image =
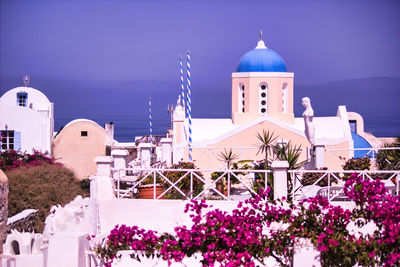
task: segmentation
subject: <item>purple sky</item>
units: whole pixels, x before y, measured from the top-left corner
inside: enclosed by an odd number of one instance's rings
[[[20,81],[22,75],[28,72],[37,83],[44,79],[83,81],[90,83],[139,80],[144,81],[175,81],[177,77],[177,57],[188,49],[192,51],[192,63],[193,79],[202,80],[203,85],[216,88],[230,80],[230,73],[234,71],[241,56],[256,45],[259,29],[263,29],[265,42],[285,59],[289,71],[295,72],[296,83],[311,84],[353,78],[365,78],[375,76],[400,77],[400,36],[398,28],[400,24],[400,1],[340,1],[184,1],[137,1],[39,0],[35,1],[1,0],[0,77],[2,90],[10,78]]]
[[[400,1],[377,0],[373,1],[327,0],[302,1],[298,0],[264,1],[213,1],[209,0],[191,1],[65,0],[0,0],[0,95],[21,83],[22,75],[29,74],[32,80],[32,86],[45,92],[56,105],[56,116],[64,112],[68,97],[61,97],[61,92],[80,92],[98,90],[113,92],[127,91],[131,92],[148,91],[157,102],[156,92],[163,92],[171,96],[172,101],[179,92],[178,57],[189,49],[191,54],[193,98],[200,91],[227,92],[225,97],[229,98],[231,83],[231,73],[235,71],[241,55],[255,47],[259,37],[259,29],[263,30],[265,44],[279,53],[286,62],[289,71],[295,73],[295,86],[320,84],[335,81],[375,77],[400,77]],[[231,100],[227,99],[223,104],[229,108]],[[77,117],[85,117],[85,113],[77,113]]]

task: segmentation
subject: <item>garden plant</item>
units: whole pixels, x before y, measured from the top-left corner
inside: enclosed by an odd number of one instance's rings
[[[320,253],[321,266],[398,266],[400,259],[400,197],[388,194],[381,180],[373,180],[354,174],[345,183],[344,191],[347,197],[355,203],[355,208],[351,210],[332,205],[320,196],[314,197],[295,204],[286,201],[276,202],[268,200],[268,189],[243,202],[239,202],[237,208],[230,213],[216,209],[205,212],[209,205],[204,201],[192,201],[187,204],[185,212],[189,213],[193,223],[191,227],[181,226],[176,227],[173,233],[160,234],[154,231],[141,229],[135,226],[117,225],[107,238],[105,245],[98,245],[96,252],[110,267],[120,250],[133,250],[131,257],[138,260],[143,257],[157,257],[169,262],[181,262],[184,257],[190,257],[196,254],[202,255],[200,260],[203,266],[213,266],[218,263],[224,266],[254,266],[265,263],[265,258],[272,257],[280,266],[292,266],[294,249],[306,241],[313,245]],[[369,231],[358,231],[365,226]]]

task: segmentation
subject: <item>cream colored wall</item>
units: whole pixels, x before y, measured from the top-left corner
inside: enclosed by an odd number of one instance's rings
[[[260,104],[260,100],[259,85],[262,83],[267,83],[268,85],[267,108],[268,106],[267,116],[273,117],[290,124],[294,124],[293,101],[293,77],[232,77],[232,119],[235,124],[240,124],[251,121],[255,118],[263,116],[263,114],[259,112]],[[238,101],[239,97],[238,93],[240,84],[244,84],[245,88],[245,113],[242,113],[239,109]],[[288,96],[288,112],[284,113],[282,112],[283,106],[282,100],[283,92],[283,84],[287,82]]]
[[[265,121],[224,139],[221,141],[212,145],[208,146],[209,150],[205,148],[193,148],[193,158],[197,167],[200,168],[206,168],[217,169],[224,168],[224,164],[218,159],[218,154],[224,151],[224,147],[228,149],[234,147],[243,147],[240,149],[231,149],[235,154],[240,155],[240,160],[263,160],[266,154],[260,153],[257,156],[257,148],[260,142],[257,137],[257,133],[262,134],[263,129],[272,133],[279,139],[283,139],[288,142],[289,140],[294,145],[301,146],[302,151],[301,154],[300,161],[307,160],[307,155],[306,150],[310,145],[307,139],[303,136],[284,128],[278,126],[270,122]],[[348,151],[341,151],[333,153],[327,151],[325,154],[325,160],[327,168],[334,170],[341,170],[345,160],[340,159],[339,157],[348,158]],[[350,144],[346,141],[333,145],[327,146],[326,149],[348,149]],[[245,147],[254,147],[252,148],[243,148]]]
[[[84,179],[96,173],[96,164],[94,160],[96,156],[105,156],[106,130],[94,122],[90,121],[77,121],[70,124],[66,125],[53,141],[53,155],[57,162],[59,162],[74,171],[78,179]],[[89,136],[81,136],[81,131],[87,131]]]
[[[355,120],[356,122],[356,133],[360,135],[362,135],[364,132],[364,123],[363,119],[361,115],[355,112],[347,112],[348,118],[350,120]]]

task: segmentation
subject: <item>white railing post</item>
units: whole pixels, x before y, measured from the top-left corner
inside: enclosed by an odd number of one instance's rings
[[[274,200],[281,199],[284,197],[287,198],[288,189],[287,184],[287,172],[289,165],[287,161],[273,161],[271,165],[273,171],[274,199]],[[265,183],[267,183],[267,173],[265,176]]]
[[[113,158],[110,156],[98,156],[95,158],[96,166],[96,176],[104,177],[108,177],[111,178],[112,176],[111,170],[113,163]]]
[[[231,181],[230,176],[230,170],[228,170],[228,174],[227,185],[227,197],[229,201],[230,198],[230,179]]]
[[[190,174],[190,199],[193,199],[193,171],[191,171]]]
[[[314,167],[318,169],[321,168],[325,167],[325,146],[323,145],[316,145],[313,147],[314,153]]]
[[[120,199],[120,169],[118,169],[118,176],[117,180],[118,178],[117,183],[117,199]]]
[[[156,199],[156,172],[154,169],[153,174],[153,199]]]

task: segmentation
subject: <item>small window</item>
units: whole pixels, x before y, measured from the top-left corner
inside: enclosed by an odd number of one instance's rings
[[[6,130],[1,130],[1,150],[15,149],[14,148],[14,131]]]
[[[88,132],[86,131],[81,131],[81,136],[88,136]]]
[[[282,111],[283,113],[287,113],[288,111],[288,84],[286,83],[284,83],[282,89]]]
[[[26,107],[27,103],[27,93],[17,93],[17,105],[20,106]]]
[[[244,112],[246,104],[245,101],[245,88],[244,84],[240,83],[238,87],[238,111]]]
[[[357,121],[355,120],[350,120],[349,123],[351,132],[352,132],[356,133],[357,131]]]
[[[264,82],[259,84],[259,112],[264,115],[267,115],[268,105],[268,84]]]

